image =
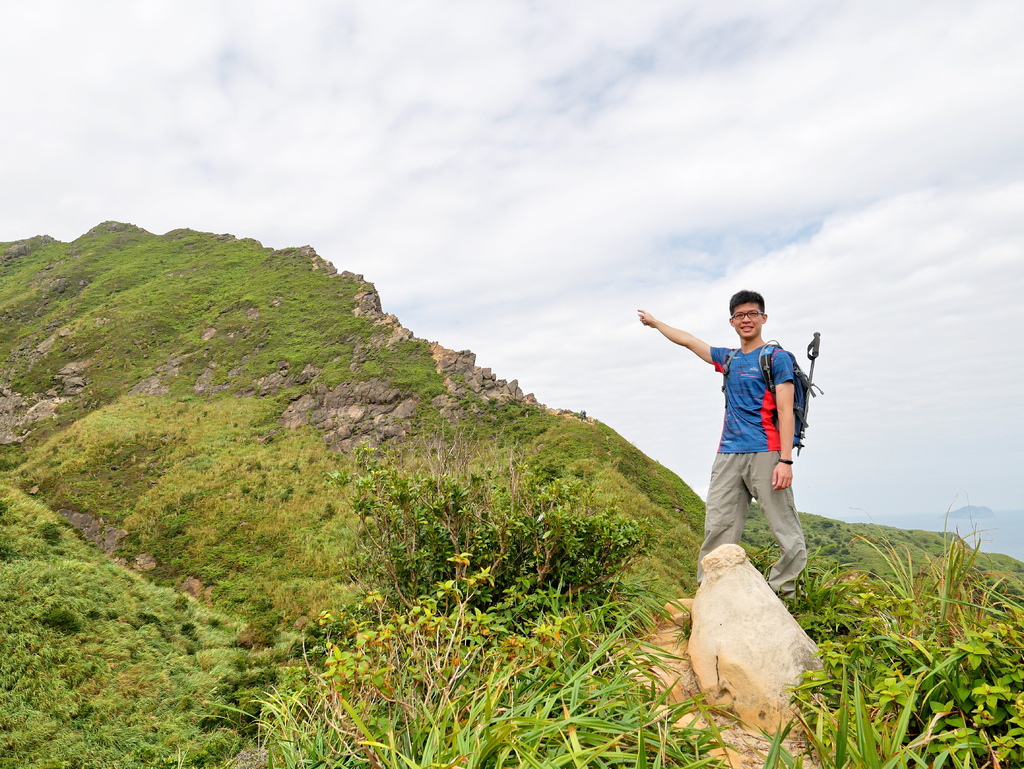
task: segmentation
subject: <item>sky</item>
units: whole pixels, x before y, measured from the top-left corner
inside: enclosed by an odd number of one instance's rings
[[[378,287],[384,308],[420,337],[477,353],[478,362],[552,407],[581,410],[607,424],[704,494],[722,424],[721,380],[709,366],[637,322],[638,307],[717,346],[733,345],[727,300],[738,289],[757,289],[768,300],[765,336],[802,355],[814,331],[822,334],[814,378],[825,393],[811,403],[807,446],[796,461],[794,488],[799,509],[836,518],[939,512],[969,504],[1023,511],[1024,353],[1013,340],[1024,323],[1024,9],[1018,0],[747,1],[465,0],[311,0],[226,2],[214,0],[0,0],[4,43],[0,79],[0,242],[44,234],[69,242],[106,220],[130,222],[157,234],[184,227],[257,239],[269,248],[310,245],[340,269],[361,273]]]

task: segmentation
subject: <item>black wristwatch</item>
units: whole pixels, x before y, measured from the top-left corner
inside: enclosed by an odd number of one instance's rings
[[[793,465],[794,464],[793,460],[779,459],[778,462],[781,463],[789,465]]]

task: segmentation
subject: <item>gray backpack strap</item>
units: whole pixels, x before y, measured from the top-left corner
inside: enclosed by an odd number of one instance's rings
[[[732,360],[739,350],[737,349],[730,349],[726,356],[723,365],[723,380],[722,389],[725,399],[726,406],[728,406],[728,395],[726,386],[727,384],[728,376]]]
[[[782,349],[777,341],[771,340],[762,347],[759,356],[759,367],[763,378],[770,392],[774,395],[775,389],[773,366],[774,357],[775,353]]]

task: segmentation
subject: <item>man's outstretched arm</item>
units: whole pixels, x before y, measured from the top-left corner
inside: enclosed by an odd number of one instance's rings
[[[640,309],[638,312],[640,321],[646,326],[657,329],[669,340],[690,350],[707,363],[713,363],[710,345],[687,332],[670,326],[659,320],[645,310]]]

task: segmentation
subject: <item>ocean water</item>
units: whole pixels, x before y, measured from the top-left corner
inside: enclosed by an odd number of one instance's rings
[[[944,514],[914,514],[842,518],[848,522],[857,523],[872,523],[906,529],[942,532],[947,530],[956,532],[972,543],[980,539],[982,552],[1006,554],[1024,563],[1024,510],[997,510],[988,515],[980,515],[973,517],[948,516]]]

